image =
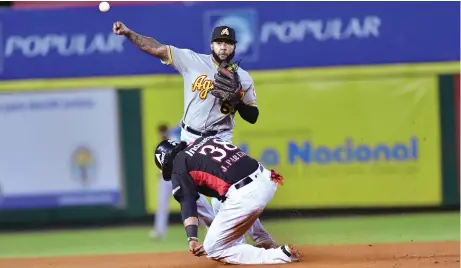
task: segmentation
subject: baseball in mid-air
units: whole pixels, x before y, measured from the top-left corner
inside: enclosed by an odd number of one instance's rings
[[[110,7],[109,3],[104,1],[99,4],[99,9],[101,12],[105,12],[109,11]]]

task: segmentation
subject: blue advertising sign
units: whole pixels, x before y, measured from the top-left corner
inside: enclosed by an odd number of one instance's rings
[[[235,28],[237,33],[236,59],[242,59],[243,68],[250,70],[378,64],[459,61],[460,33],[459,21],[460,11],[458,2],[203,2],[190,5],[175,4],[113,7],[109,12],[103,13],[98,11],[97,7],[47,10],[0,10],[0,79],[59,78],[93,76],[136,75],[175,72],[169,67],[161,64],[159,60],[140,51],[125,38],[112,34],[112,23],[119,20],[138,33],[155,38],[162,43],[190,49],[200,53],[210,53],[209,39],[213,26],[225,24]]]

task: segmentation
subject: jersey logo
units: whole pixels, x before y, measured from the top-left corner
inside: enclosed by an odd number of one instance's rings
[[[192,92],[198,91],[200,92],[199,95],[200,99],[206,99],[210,90],[213,89],[214,85],[213,84],[213,80],[209,79],[207,79],[207,75],[200,75],[200,76],[196,78],[192,85]]]
[[[221,35],[229,35],[229,30],[230,29],[226,28],[221,31]]]
[[[200,143],[196,144],[184,152],[187,154],[192,157],[200,147],[206,143],[207,141],[211,139],[211,137],[207,137],[203,139]]]

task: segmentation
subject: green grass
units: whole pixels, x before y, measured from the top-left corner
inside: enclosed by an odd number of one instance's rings
[[[446,213],[444,214],[428,214],[393,216],[381,216],[357,217],[338,219],[317,219],[304,221],[302,220],[295,220],[287,222],[274,222],[267,225],[267,229],[277,238],[282,242],[288,242],[298,244],[318,245],[321,244],[349,244],[372,243],[404,242],[447,241],[460,240],[460,213]]]
[[[396,216],[377,216],[342,218],[306,219],[283,221],[269,221],[264,223],[265,228],[269,231],[279,243],[287,242],[297,244],[313,245],[326,244],[345,244],[391,242],[453,241],[460,240],[460,213],[454,213],[436,214],[419,214]],[[155,242],[149,239],[148,234],[150,226],[64,231],[55,231],[0,234],[0,258],[11,257],[25,257],[93,254],[105,254],[180,251],[187,249],[184,230],[182,226],[176,225],[169,228],[167,239],[160,242]],[[203,238],[204,233],[202,229],[199,235]]]

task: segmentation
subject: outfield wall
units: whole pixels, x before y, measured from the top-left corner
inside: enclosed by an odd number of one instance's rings
[[[388,67],[347,68],[321,71],[300,70],[254,73],[255,82],[261,89],[257,93],[261,115],[258,124],[250,125],[238,118],[234,141],[269,168],[277,168],[287,179],[267,209],[372,209],[434,207],[442,208],[459,204],[456,143],[455,126],[455,104],[454,100],[457,63],[446,64],[409,65],[404,68]],[[41,89],[61,89],[53,92],[96,92],[99,83],[111,84],[116,93],[118,111],[121,187],[122,199],[115,203],[85,203],[88,197],[73,196],[81,202],[76,204],[57,203],[46,207],[1,207],[0,221],[3,226],[19,223],[36,225],[51,222],[69,222],[122,221],[140,219],[156,211],[158,172],[150,155],[157,141],[156,127],[160,123],[176,124],[181,116],[182,102],[167,101],[182,98],[181,77],[153,77],[143,77],[150,82],[143,86],[126,87],[127,79],[139,84],[142,78],[108,78],[105,82],[99,79],[48,81],[40,84],[28,83],[33,93],[23,86],[21,92],[13,95],[27,99],[36,94],[50,95]],[[94,180],[102,179],[100,171],[104,165],[109,165],[108,159],[96,157]],[[66,165],[69,176],[67,184],[75,183],[71,165]],[[173,212],[179,212],[179,205],[172,201],[171,206]],[[90,147],[95,155],[101,155],[101,149]],[[72,161],[72,150],[68,150],[67,161]],[[39,175],[31,178],[32,181],[42,180]],[[5,115],[14,115],[16,111],[12,110]]]

